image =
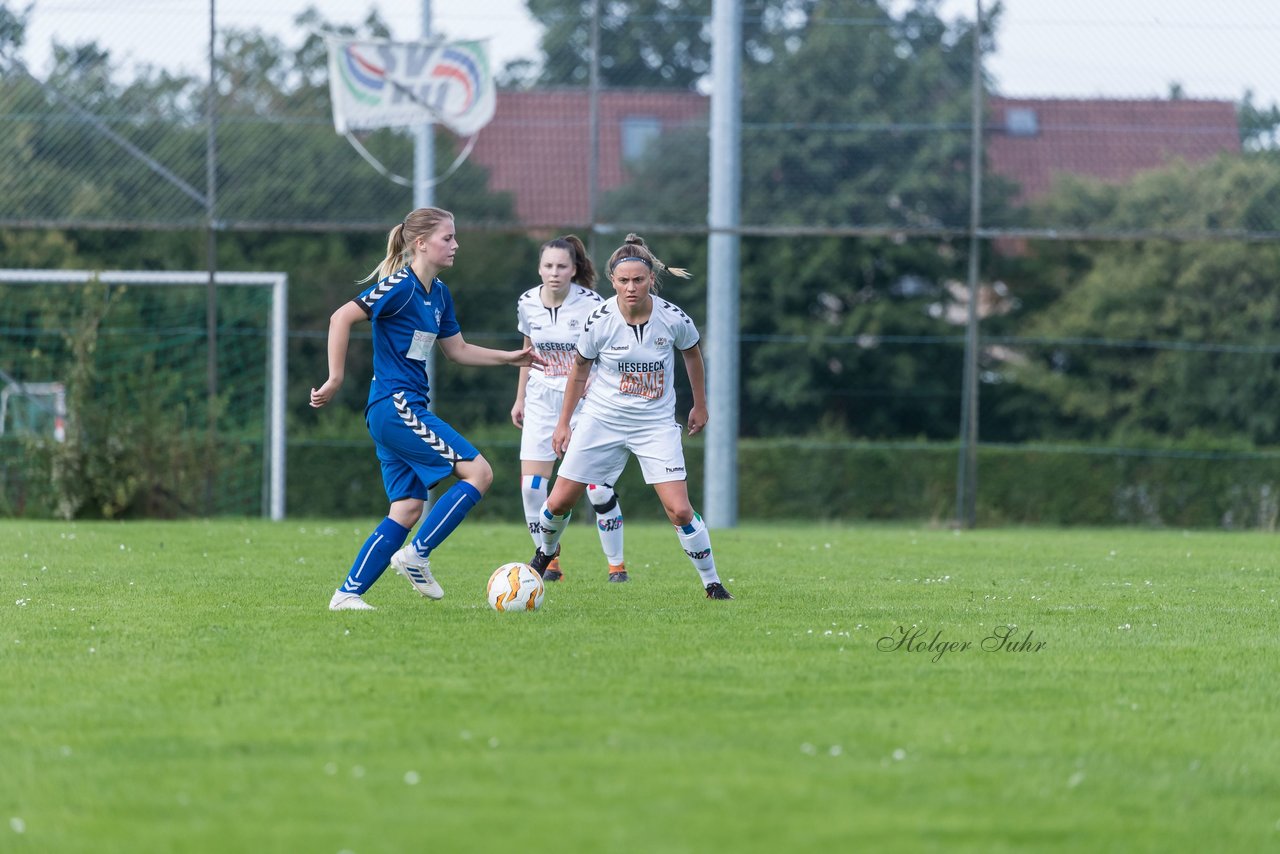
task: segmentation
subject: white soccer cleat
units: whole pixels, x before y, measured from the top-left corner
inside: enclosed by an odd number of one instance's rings
[[[393,555],[390,562],[395,571],[407,578],[415,590],[425,597],[434,600],[441,600],[445,595],[441,586],[434,578],[431,572],[429,559],[419,556],[413,544],[409,543]]]
[[[376,608],[364,601],[360,595],[339,590],[334,593],[329,604],[329,610],[333,611],[348,610],[376,610]]]

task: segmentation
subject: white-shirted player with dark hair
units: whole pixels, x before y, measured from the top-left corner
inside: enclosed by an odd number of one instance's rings
[[[522,293],[517,305],[518,330],[525,336],[525,347],[531,347],[542,357],[543,365],[521,368],[511,420],[521,431],[521,491],[526,520],[536,548],[540,543],[538,522],[557,456],[552,447],[552,437],[559,418],[578,339],[590,315],[605,301],[594,289],[597,273],[580,238],[567,234],[542,244],[539,254],[539,275],[543,283]],[[611,481],[590,483],[586,492],[596,514],[597,529],[608,566],[609,582],[626,582],[628,578],[624,560],[623,516]],[[548,581],[560,581],[563,577],[558,556],[552,559],[542,576]]]
[[[703,360],[696,325],[679,307],[655,294],[660,272],[688,277],[687,271],[667,267],[649,250],[643,239],[631,233],[609,259],[608,272],[616,294],[591,314],[579,338],[551,446],[563,457],[555,483],[539,514],[540,543],[529,563],[542,574],[559,552],[559,542],[572,510],[589,483],[614,483],[631,453],[637,458],[647,483],[652,484],[684,549],[699,574],[708,599],[733,599],[718,577],[707,528],[689,501],[680,426],[675,420],[675,353],[682,354],[694,401],[687,421],[690,436],[700,432],[707,422]],[[574,414],[580,400],[584,402],[575,422]],[[588,391],[586,383],[595,371]]]

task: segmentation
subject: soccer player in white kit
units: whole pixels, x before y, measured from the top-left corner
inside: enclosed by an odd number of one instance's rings
[[[541,543],[529,564],[542,575],[559,552],[559,542],[574,506],[590,483],[612,483],[624,468],[629,452],[637,458],[647,483],[652,483],[684,550],[698,572],[708,599],[733,599],[718,577],[707,528],[689,502],[680,426],[675,420],[674,354],[681,352],[695,401],[687,419],[690,436],[700,432],[708,421],[703,362],[696,325],[679,307],[654,293],[660,271],[688,277],[687,271],[667,267],[647,247],[643,239],[631,233],[610,258],[607,269],[616,294],[591,314],[579,338],[551,447],[563,457],[555,484],[542,508],[539,521]],[[587,381],[594,364],[595,374],[588,391]],[[586,395],[575,424],[574,411]]]
[[[521,431],[521,493],[527,524],[536,548],[539,544],[539,519],[557,456],[552,447],[552,438],[562,407],[567,379],[573,364],[576,344],[589,316],[605,301],[594,289],[597,273],[581,240],[574,235],[565,235],[544,243],[539,251],[539,273],[542,284],[523,292],[517,303],[517,324],[526,348],[531,347],[543,358],[544,365],[521,368],[510,419]],[[617,583],[629,580],[624,561],[623,515],[611,483],[589,483],[586,494],[596,513],[597,530],[608,565],[608,581]],[[546,581],[560,581],[563,576],[558,557],[552,559],[543,576]]]

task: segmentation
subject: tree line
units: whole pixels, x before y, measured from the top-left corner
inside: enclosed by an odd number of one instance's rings
[[[1280,425],[1269,404],[1278,373],[1280,292],[1274,282],[1280,239],[1228,240],[1231,233],[1280,234],[1280,112],[1245,95],[1239,103],[1244,150],[1195,167],[1176,163],[1118,186],[1063,179],[1040,203],[1019,208],[1014,186],[992,179],[983,200],[987,221],[1129,232],[1155,224],[1224,236],[1205,240],[1042,241],[1014,248],[985,244],[980,275],[1001,306],[983,324],[981,436],[988,441],[1169,442],[1263,446],[1280,444]],[[968,116],[975,30],[971,21],[944,19],[933,2],[829,4],[810,0],[748,0],[745,10],[743,126],[820,125],[837,117],[863,118],[834,134],[752,134],[743,149],[743,223],[877,223],[907,229],[967,220]],[[958,432],[961,342],[951,316],[967,264],[967,241],[952,238],[746,237],[741,247],[742,436],[951,440]],[[306,406],[306,389],[323,377],[326,318],[382,256],[385,230],[411,207],[411,192],[378,178],[329,127],[324,31],[379,38],[390,30],[374,12],[358,27],[335,27],[311,9],[295,22],[308,35],[296,46],[257,30],[219,32],[219,209],[224,215],[280,222],[324,221],[338,205],[348,221],[370,224],[347,232],[227,230],[217,236],[219,269],[285,270],[290,274],[290,435],[360,435],[363,392],[353,380],[343,398],[348,414],[320,425]],[[15,267],[201,268],[205,262],[200,206],[86,125],[49,120],[74,104],[91,114],[117,118],[110,126],[195,188],[204,188],[204,81],[152,68],[125,70],[99,44],[55,45],[53,69],[42,82],[6,69],[1,89],[0,195],[13,218],[106,220],[125,211],[191,228],[0,228],[0,265]],[[485,170],[468,162],[438,189],[439,204],[456,212],[463,240],[458,265],[448,276],[469,339],[514,337],[514,298],[535,282],[537,235],[519,234],[511,198],[488,190]],[[660,0],[619,0],[601,6],[602,85],[695,90],[709,71],[708,1],[677,6]],[[678,133],[657,139],[603,206],[609,222],[679,222],[706,205],[706,143]],[[584,85],[590,48],[579,0],[528,0],[529,10],[545,27],[541,63],[512,63],[500,75],[507,88]],[[504,424],[516,378],[443,366],[441,396],[457,423]],[[705,271],[705,237],[663,236],[654,240],[660,256]],[[28,15],[0,7],[0,56],[14,57],[24,44]],[[408,136],[383,130],[365,144],[388,163],[411,162]],[[699,277],[671,295],[704,322],[705,286]],[[998,6],[983,33],[982,52],[994,51],[999,30]],[[454,142],[440,134],[439,170],[453,160]],[[358,347],[348,376],[362,376]]]

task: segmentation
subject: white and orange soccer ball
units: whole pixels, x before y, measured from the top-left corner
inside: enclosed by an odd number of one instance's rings
[[[488,602],[492,608],[500,612],[515,611],[535,611],[541,606],[545,591],[543,580],[532,567],[523,563],[516,562],[503,565],[493,572],[489,579],[487,587]]]

